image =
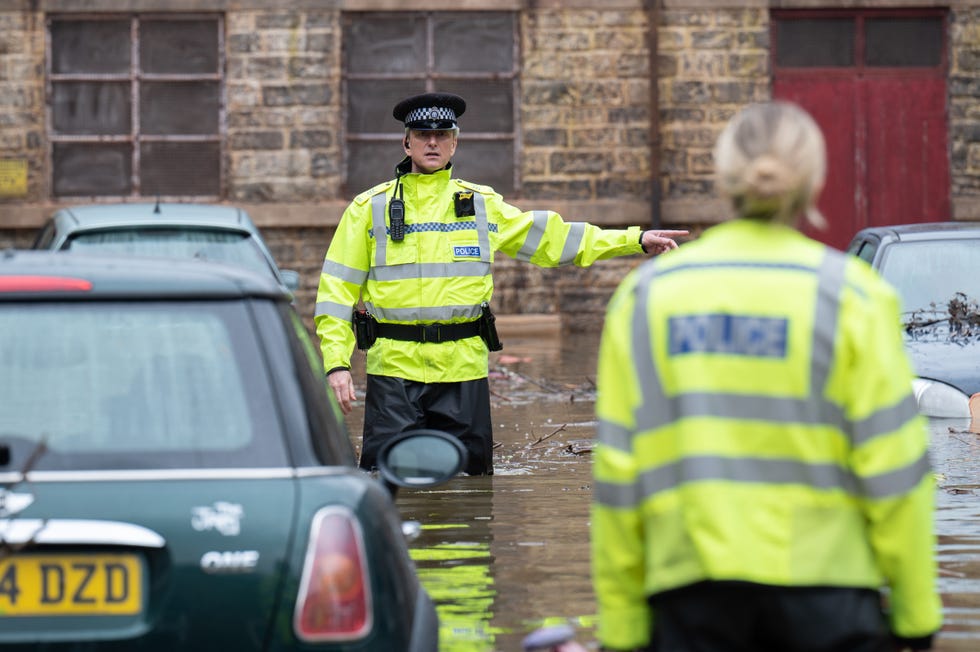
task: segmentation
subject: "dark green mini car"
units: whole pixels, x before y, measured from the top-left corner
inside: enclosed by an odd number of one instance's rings
[[[438,624],[434,605],[418,581],[392,497],[395,485],[429,487],[457,473],[464,453],[442,433],[416,433],[383,452],[383,481],[356,469],[354,453],[337,407],[326,388],[319,355],[283,287],[273,279],[237,267],[193,261],[95,257],[0,251],[0,648],[7,650],[234,650],[437,651]]]

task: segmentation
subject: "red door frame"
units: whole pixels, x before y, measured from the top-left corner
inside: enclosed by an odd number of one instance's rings
[[[947,146],[946,80],[948,65],[948,11],[940,8],[923,9],[771,10],[772,97],[796,102],[809,111],[824,131],[828,152],[828,180],[819,204],[830,225],[826,232],[807,229],[807,234],[842,250],[856,231],[864,226],[950,220],[949,156]],[[882,17],[942,18],[944,27],[938,66],[889,68],[865,66],[865,19]],[[778,66],[778,23],[791,19],[852,18],[856,21],[853,67],[786,68]]]

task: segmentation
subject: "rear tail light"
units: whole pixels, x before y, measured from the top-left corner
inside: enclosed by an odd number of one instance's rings
[[[67,291],[90,291],[93,285],[90,281],[76,278],[52,276],[19,275],[17,276],[0,276],[0,292],[44,292]]]
[[[350,509],[338,506],[331,506],[319,510],[313,519],[294,617],[294,627],[298,638],[307,641],[334,641],[361,638],[372,629],[372,602],[362,530]]]

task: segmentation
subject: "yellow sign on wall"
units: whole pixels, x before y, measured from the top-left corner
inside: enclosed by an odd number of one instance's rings
[[[26,197],[28,189],[28,172],[27,161],[24,159],[0,159],[0,197]]]

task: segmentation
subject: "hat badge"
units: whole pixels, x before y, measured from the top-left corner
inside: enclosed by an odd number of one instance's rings
[[[437,119],[438,117],[438,110],[434,107],[429,109],[428,116],[431,119]]]

